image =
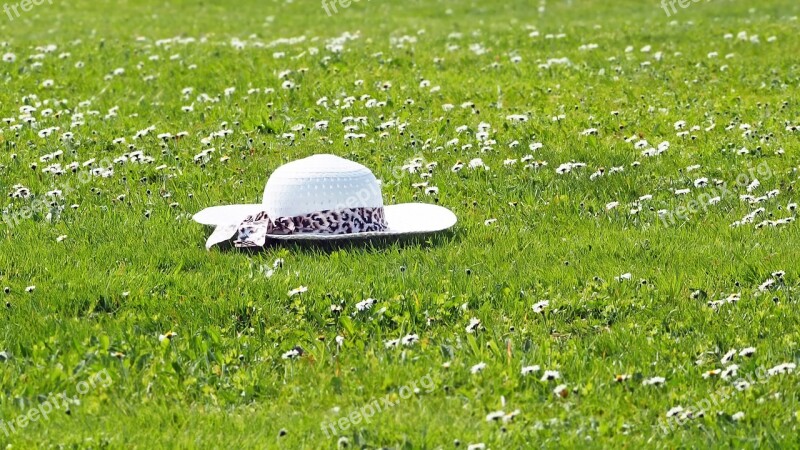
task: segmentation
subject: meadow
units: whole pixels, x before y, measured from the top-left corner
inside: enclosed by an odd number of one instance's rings
[[[0,303],[0,442],[10,448],[635,448],[795,448],[800,446],[800,327],[800,239],[795,188],[800,166],[800,5],[794,0],[688,2],[673,11],[654,0],[360,1],[327,9],[318,1],[50,0],[8,4],[0,15]],[[331,244],[279,243],[255,252],[203,248],[210,230],[190,220],[203,207],[231,203],[258,203],[270,172],[288,161],[318,153],[333,153],[367,165],[381,181],[385,203],[428,202],[450,207],[460,220],[451,231],[428,236]]]

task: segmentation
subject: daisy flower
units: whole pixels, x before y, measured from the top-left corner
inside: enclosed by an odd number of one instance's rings
[[[167,333],[159,335],[159,341],[162,342],[166,340],[171,340],[176,337],[177,337],[177,333],[172,331],[168,331]]]
[[[789,373],[793,372],[796,368],[796,363],[783,363],[768,370],[768,376],[774,376],[780,374]]]
[[[770,290],[775,284],[775,280],[771,278],[765,281],[765,282],[758,286],[758,290],[762,292]]]
[[[282,359],[295,359],[299,357],[303,354],[302,348],[298,346],[282,354]]]
[[[472,333],[478,330],[482,322],[478,319],[473,317],[474,318],[471,318],[469,323],[464,330],[468,333]]]
[[[469,368],[472,374],[476,374],[484,370],[487,366],[487,364],[483,362],[481,362]]]
[[[658,386],[663,385],[666,381],[664,377],[651,377],[653,378],[645,379],[642,384],[646,386]]]
[[[680,406],[677,406],[672,408],[666,413],[666,417],[672,417],[676,416],[681,413],[684,412],[684,408]]]
[[[292,297],[296,295],[301,294],[307,291],[309,289],[305,286],[300,286],[297,288],[293,289],[288,292],[288,297]]]
[[[521,372],[522,375],[524,376],[532,373],[537,372],[541,369],[539,365],[534,365],[530,366],[526,366],[522,367]]]
[[[739,352],[739,356],[746,357],[751,357],[755,354],[756,350],[754,347],[748,347],[743,349]]]
[[[546,370],[540,380],[541,381],[551,381],[556,380],[561,378],[560,374],[558,371],[550,370]]]
[[[632,278],[632,274],[630,273],[625,273],[621,275],[616,277],[615,276],[615,281],[621,282],[622,281],[629,280]]]
[[[357,303],[355,308],[359,311],[365,311],[370,309],[378,302],[374,299],[370,298],[367,299]]]
[[[485,165],[485,164],[481,158],[473,158],[469,163],[468,168],[473,169],[484,168],[485,170],[489,170],[489,167]]]
[[[413,345],[415,343],[419,341],[419,336],[416,334],[410,334],[405,336],[400,340],[402,344],[402,345],[407,346]]]
[[[503,411],[496,411],[489,413],[486,417],[486,421],[489,422],[497,421],[505,417],[505,412]]]
[[[526,122],[529,120],[528,116],[520,114],[516,114],[514,115],[510,115],[506,116],[506,120],[507,120],[513,123],[521,123]]]
[[[738,365],[734,364],[727,366],[721,373],[721,378],[727,380],[736,377],[738,373]]]
[[[506,423],[511,421],[522,412],[518,409],[515,410],[505,415],[502,419],[504,423]]]
[[[545,300],[535,303],[532,308],[535,313],[542,313],[549,305],[549,300]]]
[[[729,351],[724,355],[723,356],[721,360],[722,364],[726,364],[732,361],[733,357],[736,355],[737,351],[736,349],[733,349]]]

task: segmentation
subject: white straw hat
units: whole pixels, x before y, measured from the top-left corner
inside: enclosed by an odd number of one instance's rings
[[[379,236],[393,236],[436,232],[452,227],[458,219],[449,209],[433,204],[411,203],[384,206],[382,197],[380,183],[369,169],[358,163],[328,154],[320,154],[291,162],[277,168],[268,179],[264,191],[262,204],[242,204],[209,207],[194,215],[193,219],[199,223],[216,227],[206,243],[207,248],[232,239],[236,247],[254,247],[263,246],[267,238],[289,240],[332,240]]]

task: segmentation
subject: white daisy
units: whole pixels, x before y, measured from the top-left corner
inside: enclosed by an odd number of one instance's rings
[[[738,373],[738,365],[734,364],[727,366],[721,373],[721,378],[727,380],[736,377]]]
[[[471,367],[470,370],[471,373],[474,374],[478,373],[484,370],[487,366],[487,364],[483,362],[481,362]]]
[[[534,365],[530,366],[526,366],[522,367],[521,372],[522,376],[527,375],[536,372],[540,371],[541,369],[539,365]]]
[[[732,361],[733,357],[736,355],[737,351],[736,349],[731,349],[733,350],[728,351],[722,358],[721,360],[722,364],[726,364]]]
[[[469,323],[464,330],[468,333],[472,333],[478,330],[482,322],[478,319],[473,317],[474,318],[471,318]]]
[[[673,417],[683,412],[684,412],[684,408],[680,406],[677,406],[672,408],[666,413],[666,417]]]
[[[406,346],[410,346],[419,341],[419,336],[416,334],[410,334],[401,338],[401,343]]]
[[[374,299],[370,298],[367,299],[357,303],[355,308],[359,311],[365,311],[370,309],[378,302]]]
[[[549,301],[547,300],[543,300],[533,305],[533,311],[536,313],[542,313],[549,305]]]
[[[486,422],[491,422],[496,421],[501,419],[505,417],[505,412],[503,411],[497,411],[489,413],[486,417]]]
[[[295,359],[302,355],[302,353],[298,348],[294,348],[282,354],[282,359]]]
[[[739,352],[739,356],[746,357],[750,357],[754,355],[756,351],[757,350],[753,347],[748,347],[743,349]]]
[[[551,381],[555,380],[560,379],[561,376],[559,372],[554,370],[546,370],[540,380],[541,381]]]
[[[642,384],[646,386],[650,385],[653,386],[657,386],[662,385],[666,382],[664,377],[651,377],[653,378],[645,379]]]
[[[768,370],[768,376],[774,376],[780,374],[789,373],[793,372],[796,368],[796,363],[783,363]]]
[[[300,286],[297,288],[293,289],[288,292],[288,296],[291,297],[301,294],[307,291],[309,289],[305,286]]]
[[[172,331],[168,331],[167,333],[159,335],[159,341],[162,342],[166,340],[171,340],[176,337],[177,337],[177,333]]]

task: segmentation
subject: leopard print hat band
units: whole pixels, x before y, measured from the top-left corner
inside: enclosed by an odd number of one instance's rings
[[[383,205],[382,185],[369,168],[361,164],[331,154],[317,154],[281,165],[271,173],[265,185],[261,203],[252,203],[210,206],[195,214],[192,219],[199,223],[216,227],[206,241],[206,249],[227,241],[238,247],[261,247],[269,240],[303,240],[326,241],[373,235],[391,236],[427,233],[444,230],[454,225],[458,218],[446,207],[421,203]]]
[[[270,218],[266,212],[262,211],[249,216],[240,223],[236,231],[236,237],[233,242],[236,247],[260,247],[264,245],[268,235],[286,235],[298,233],[336,235],[369,232],[382,231],[387,229],[383,207],[360,207],[335,210],[327,210],[290,217],[284,217]]]

